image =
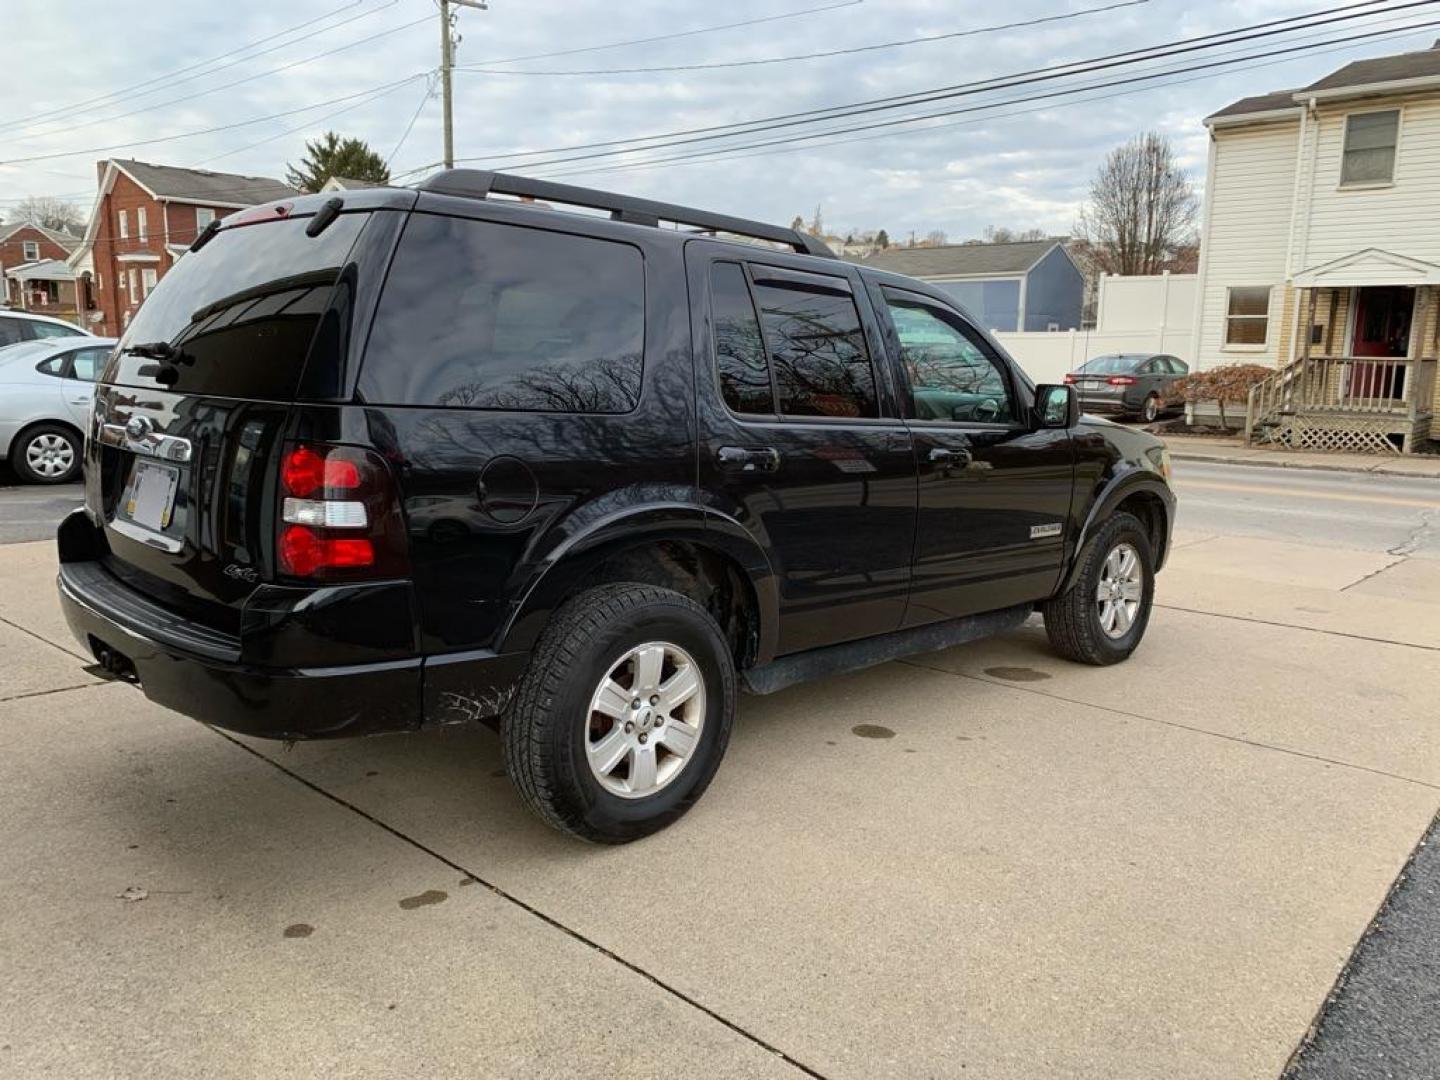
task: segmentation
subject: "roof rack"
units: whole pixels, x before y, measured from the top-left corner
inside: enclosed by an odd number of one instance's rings
[[[441,194],[483,199],[495,193],[608,211],[612,220],[656,227],[661,220],[691,226],[708,233],[723,232],[783,244],[800,253],[835,259],[833,251],[819,238],[797,230],[677,205],[544,180],[482,170],[452,169],[435,173],[417,185],[419,190]]]

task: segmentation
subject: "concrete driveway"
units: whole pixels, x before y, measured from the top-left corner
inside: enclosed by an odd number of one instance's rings
[[[729,755],[707,796],[677,828],[621,850],[586,847],[552,833],[524,813],[503,775],[497,738],[481,728],[296,747],[234,739],[150,705],[131,687],[93,682],[57,617],[49,544],[0,546],[0,907],[0,1074],[18,1076],[370,1076],[1277,1077],[1440,802],[1440,735],[1432,705],[1440,626],[1436,563],[1193,530],[1182,534],[1142,651],[1115,670],[1077,668],[1050,656],[1038,624],[1004,638],[758,699],[744,699]]]

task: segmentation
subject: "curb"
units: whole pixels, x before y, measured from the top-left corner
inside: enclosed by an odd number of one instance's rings
[[[1393,476],[1424,479],[1440,479],[1440,472],[1434,475],[1391,469],[1380,463],[1369,467],[1364,467],[1317,462],[1286,460],[1266,460],[1191,452],[1170,448],[1171,460],[1276,468],[1290,468],[1300,470],[1340,472],[1344,473]]]

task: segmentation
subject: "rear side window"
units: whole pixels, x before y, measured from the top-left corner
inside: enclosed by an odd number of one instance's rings
[[[154,359],[127,352],[125,348],[165,341],[181,351],[176,392],[262,400],[290,400],[294,398],[309,347],[335,284],[369,213],[342,214],[316,238],[304,235],[309,217],[259,223],[222,230],[209,244],[180,258],[141,305],[121,342],[115,363],[107,371],[107,381],[130,386],[160,387],[154,376],[160,367]]]
[[[712,266],[711,290],[716,367],[723,399],[732,411],[741,414],[774,415],[775,403],[762,334],[743,268],[738,263],[718,262]]]
[[[874,375],[854,299],[840,278],[833,290],[822,284],[757,279],[754,289],[774,375],[781,411],[784,415],[849,418],[878,416],[878,402]]]
[[[98,371],[103,368],[110,350],[106,348],[90,348],[78,350],[71,355],[71,368],[69,377],[79,380],[91,382],[95,381]]]
[[[360,378],[361,397],[371,403],[541,412],[624,413],[639,403],[643,368],[645,281],[642,255],[628,244],[522,227],[417,213],[410,219],[390,269],[371,333]]]
[[[0,317],[0,347],[11,345],[19,342],[25,339],[20,320]]]

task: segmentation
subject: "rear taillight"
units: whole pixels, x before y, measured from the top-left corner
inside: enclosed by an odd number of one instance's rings
[[[1130,376],[1124,375],[1118,375],[1107,378],[1107,384],[1114,386],[1127,386],[1135,384],[1136,379]]]
[[[1077,382],[1076,376],[1072,373],[1068,373],[1064,375],[1064,383],[1068,385],[1073,385]]]
[[[388,465],[374,452],[358,447],[307,443],[288,445],[280,466],[281,505],[276,548],[277,567],[282,575],[307,578],[346,579],[398,576],[408,572],[408,553],[397,491]]]

